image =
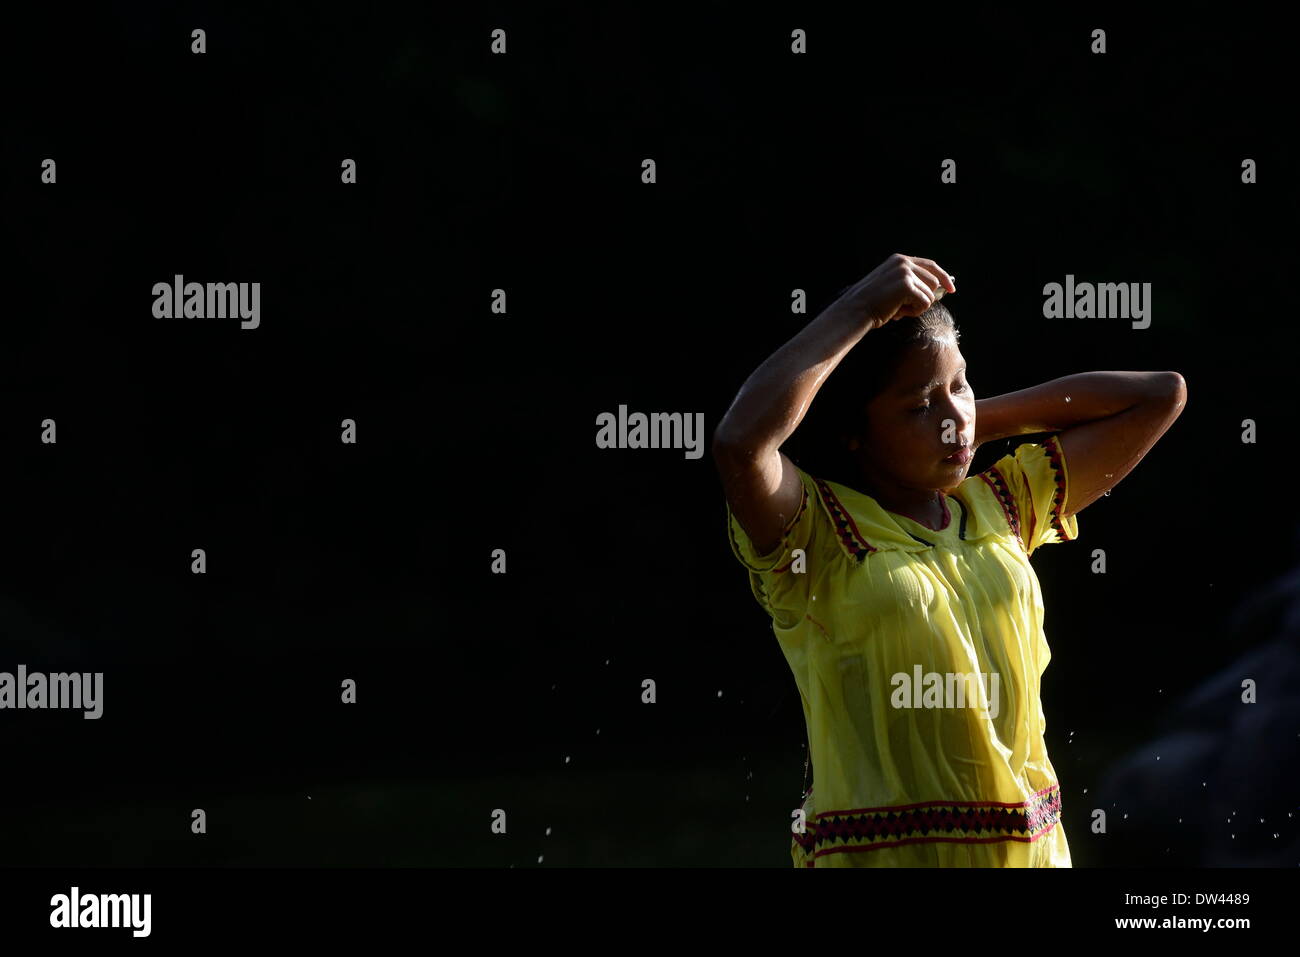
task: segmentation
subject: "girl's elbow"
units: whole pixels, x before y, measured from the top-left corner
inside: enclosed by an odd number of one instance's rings
[[[1168,371],[1160,374],[1159,393],[1160,399],[1176,412],[1181,412],[1186,403],[1187,397],[1187,390],[1186,383],[1181,374],[1175,371]]]
[[[1187,402],[1187,383],[1179,372],[1162,372],[1157,373],[1154,392],[1156,398],[1168,403],[1176,408],[1182,408]]]
[[[1170,386],[1176,399],[1180,405],[1186,402],[1187,390],[1186,383],[1182,375],[1175,371],[1170,371],[1166,373],[1170,380]]]

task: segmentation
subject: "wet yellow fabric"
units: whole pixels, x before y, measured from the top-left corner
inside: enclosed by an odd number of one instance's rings
[[[760,556],[728,506],[727,519],[731,550],[747,569],[752,593],[766,612],[799,689],[807,729],[813,781],[804,796],[805,828],[793,836],[791,851],[794,866],[1072,866],[1061,818],[1059,784],[1046,750],[1039,680],[1050,659],[1041,591],[1029,557],[1040,545],[1077,538],[1077,517],[1062,515],[1069,489],[1067,467],[1056,436],[1020,446],[946,495],[947,523],[938,531],[886,510],[867,494],[801,472],[803,503],[774,550]]]

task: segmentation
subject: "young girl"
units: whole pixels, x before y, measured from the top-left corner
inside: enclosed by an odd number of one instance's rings
[[[802,698],[815,789],[808,786],[791,848],[795,866],[1071,866],[1058,779],[1046,752],[1039,679],[1050,659],[1041,593],[1028,557],[1042,544],[1076,539],[1078,513],[1126,476],[1179,415],[1187,397],[1183,378],[1175,372],[1098,372],[1079,374],[976,402],[951,315],[936,297],[956,291],[952,276],[929,259],[896,254],[852,287],[751,374],[717,428],[712,451],[725,490],[730,546],[748,571],[753,594],[768,613]],[[844,447],[853,471],[842,482],[807,473],[780,451],[830,374],[853,352],[833,379]],[[974,449],[998,438],[1052,432],[1042,443],[1024,443],[980,474],[967,475]]]

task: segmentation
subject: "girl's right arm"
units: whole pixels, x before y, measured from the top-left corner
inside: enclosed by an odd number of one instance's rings
[[[761,555],[776,547],[802,499],[801,482],[793,462],[778,449],[801,423],[820,387],[842,359],[868,332],[900,316],[915,316],[927,310],[935,299],[931,291],[943,285],[948,292],[956,292],[950,276],[932,260],[895,254],[848,290],[750,375],[716,429],[711,449],[732,512]]]

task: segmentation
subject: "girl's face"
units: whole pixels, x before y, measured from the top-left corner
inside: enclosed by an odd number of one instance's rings
[[[891,385],[868,405],[862,453],[866,474],[877,486],[917,491],[954,489],[966,476],[970,464],[969,456],[949,457],[963,446],[973,453],[975,421],[975,396],[965,376],[966,364],[953,335],[949,334],[910,349]]]

